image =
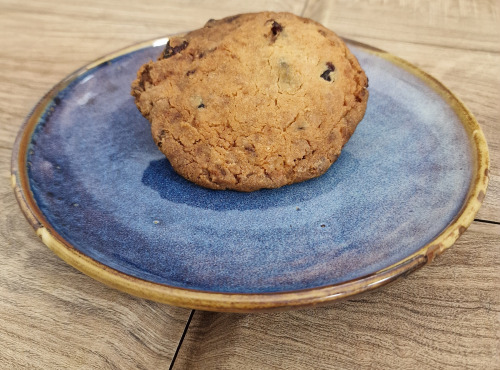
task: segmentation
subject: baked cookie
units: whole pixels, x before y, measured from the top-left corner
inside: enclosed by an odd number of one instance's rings
[[[132,94],[140,111],[151,123],[153,137],[160,150],[165,154],[175,171],[190,181],[209,188],[251,191],[263,188],[275,188],[316,177],[324,173],[336,159],[365,113],[368,96],[368,80],[355,57],[351,54],[342,40],[331,31],[316,22],[287,13],[263,13],[237,15],[220,20],[209,20],[203,28],[170,39],[158,61],[147,63],[141,67],[132,86]]]

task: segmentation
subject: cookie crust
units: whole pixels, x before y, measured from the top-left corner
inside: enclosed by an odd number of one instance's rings
[[[343,146],[351,136],[364,115],[368,98],[368,80],[356,59],[337,35],[316,22],[287,13],[263,12],[233,16],[216,21],[211,19],[203,28],[178,37],[172,37],[157,61],[147,63],[141,67],[132,86],[132,94],[140,111],[151,123],[152,135],[159,149],[165,154],[175,171],[188,180],[208,188],[252,191],[264,188],[275,188],[316,177],[324,173],[338,157]]]

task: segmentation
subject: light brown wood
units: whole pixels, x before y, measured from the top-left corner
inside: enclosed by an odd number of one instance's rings
[[[410,62],[439,80],[453,92],[462,101],[478,120],[486,136],[491,157],[490,186],[477,218],[500,222],[500,185],[498,181],[500,174],[500,126],[499,122],[500,112],[500,37],[500,2],[496,1],[384,1],[326,1],[310,0],[304,14],[332,29],[340,35],[377,47]]]
[[[264,315],[233,315],[196,312],[175,365],[176,369],[217,368],[221,369],[272,368],[300,369],[305,368],[395,368],[468,368],[495,369],[500,362],[499,322],[500,302],[500,249],[500,226],[476,221],[454,246],[430,265],[385,289],[328,308]],[[500,222],[500,103],[500,23],[498,2],[489,1],[318,1],[310,0],[304,14],[321,22],[343,36],[381,48],[409,61],[440,80],[454,92],[476,116],[487,137],[491,158],[490,187],[477,219]]]
[[[90,368],[103,368],[107,366],[136,368],[145,363],[155,367],[168,367],[176,349],[190,311],[135,298],[107,287],[82,274],[62,261],[43,245],[22,215],[10,187],[10,169],[8,165],[11,151],[0,147],[0,257],[2,264],[0,272],[0,365],[9,368],[16,366],[31,368],[74,368],[81,365]]]
[[[357,39],[368,38],[375,40],[394,42],[409,42],[415,45],[432,45],[442,47],[450,47],[456,49],[499,52],[498,33],[500,29],[499,19],[500,15],[498,0],[472,0],[468,1],[454,0],[336,0],[310,0],[303,14],[307,17],[311,18],[334,30],[345,37]]]
[[[196,311],[173,369],[299,369],[310,368],[333,369],[428,369],[447,368],[496,369],[499,363],[498,322],[500,310],[500,277],[498,266],[500,262],[500,225],[475,223],[455,246],[424,268],[391,286],[349,301],[342,302],[330,307],[291,312],[255,315],[211,313]]]
[[[78,68],[104,55],[138,42],[154,38],[199,28],[210,18],[220,18],[238,13],[266,10],[285,11],[300,13],[304,7],[306,0],[278,1],[255,0],[250,2],[216,1],[160,1],[136,2],[129,0],[122,1],[116,0],[108,1],[90,0],[85,2],[44,0],[17,1],[1,0],[0,5],[0,79],[2,86],[0,93],[0,147],[11,147],[19,125],[42,95],[63,78]]]
[[[0,368],[36,368],[45,369],[94,368],[145,369],[168,368],[191,311],[135,298],[107,287],[78,272],[55,256],[36,236],[19,209],[10,186],[10,162],[12,145],[21,124],[34,105],[53,85],[78,68],[106,54],[140,41],[199,27],[210,18],[218,18],[243,11],[258,11],[267,8],[297,12],[303,9],[305,1],[277,1],[270,3],[260,0],[245,4],[239,4],[229,1],[186,2],[178,1],[150,1],[145,3],[130,1],[16,1],[0,0],[0,7],[0,111],[0,258],[2,265],[0,272]]]
[[[250,11],[277,10],[303,14],[321,22],[342,36],[378,47],[413,63],[440,80],[454,92],[476,116],[486,135],[491,155],[490,187],[477,219],[500,223],[500,3],[496,0],[470,1],[448,0],[379,0],[349,1],[286,0],[240,2],[228,1],[145,1],[117,0],[103,1],[0,0],[0,180],[0,322],[0,368],[168,368],[190,311],[134,298],[106,287],[78,272],[60,260],[41,243],[22,216],[10,188],[10,158],[13,141],[24,118],[42,95],[72,71],[101,56],[136,42],[199,27],[209,19]],[[476,221],[452,248],[430,265],[387,288],[331,307],[284,313],[255,315],[237,315],[196,312],[175,365],[177,369],[344,368],[497,368],[500,361],[500,226]]]

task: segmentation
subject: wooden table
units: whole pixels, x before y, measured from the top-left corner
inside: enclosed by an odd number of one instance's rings
[[[376,1],[254,0],[250,2],[216,1],[100,1],[0,0],[0,201],[0,368],[137,368],[146,369],[167,368],[174,360],[173,369],[356,368],[449,368],[500,369],[500,6],[498,0]],[[476,116],[486,135],[491,157],[490,186],[478,217],[453,248],[428,266],[386,288],[330,307],[271,314],[222,314],[187,310],[139,299],[111,289],[82,274],[59,259],[38,239],[19,209],[10,186],[10,161],[12,145],[23,119],[41,96],[53,85],[75,69],[105,54],[139,41],[200,27],[210,18],[266,9],[292,12],[313,18],[345,37],[373,45],[408,60],[439,79],[453,91]]]

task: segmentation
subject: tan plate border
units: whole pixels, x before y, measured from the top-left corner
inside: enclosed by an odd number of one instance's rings
[[[14,144],[11,164],[12,186],[21,209],[43,243],[67,263],[91,277],[111,287],[139,297],[186,308],[225,312],[248,312],[281,310],[326,304],[378,288],[412,272],[430,262],[438,255],[451,246],[472,222],[484,198],[488,183],[489,156],[487,144],[483,133],[478,123],[472,114],[454,94],[436,79],[404,60],[376,48],[351,40],[346,40],[349,44],[387,60],[411,73],[425,82],[443,97],[459,116],[469,137],[475,166],[472,180],[465,203],[452,222],[432,241],[425,245],[412,255],[373,274],[339,284],[309,289],[276,293],[226,293],[210,292],[181,288],[151,282],[122,273],[103,264],[83,254],[63,239],[47,221],[38,207],[30,190],[27,169],[27,149],[36,125],[40,118],[50,106],[53,98],[70,83],[89,70],[120,56],[143,48],[165,44],[169,38],[161,38],[143,42],[118,51],[103,57],[74,72],[56,85],[40,100],[24,122]]]

